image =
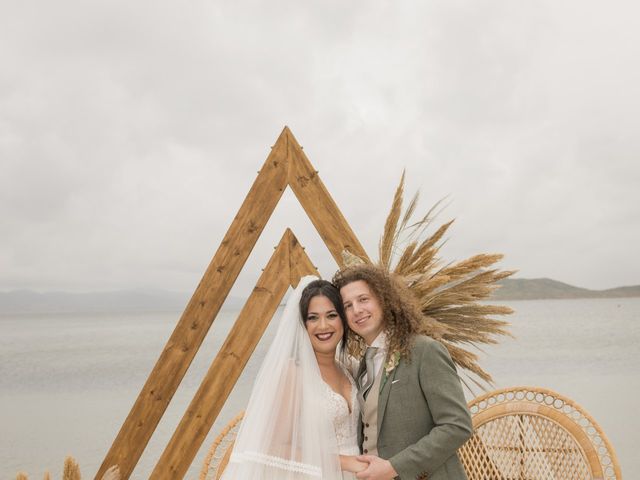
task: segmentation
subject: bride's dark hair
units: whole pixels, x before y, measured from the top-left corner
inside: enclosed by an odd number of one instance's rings
[[[314,280],[306,286],[302,292],[299,304],[302,321],[306,326],[309,305],[312,298],[318,296],[323,296],[329,299],[333,305],[341,320],[343,327],[343,336],[340,344],[342,352],[344,352],[347,344],[347,338],[349,329],[347,323],[341,296],[338,289],[331,282],[324,280]]]

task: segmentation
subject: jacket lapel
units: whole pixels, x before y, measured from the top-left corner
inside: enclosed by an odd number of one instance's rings
[[[393,370],[389,376],[386,372],[387,371],[383,370],[382,374],[381,383],[381,389],[379,394],[378,403],[378,412],[377,418],[378,436],[379,439],[380,435],[380,431],[390,392],[392,384],[397,372],[403,362],[401,361]]]

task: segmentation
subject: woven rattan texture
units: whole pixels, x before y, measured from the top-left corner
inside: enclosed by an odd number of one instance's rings
[[[235,440],[244,412],[240,412],[237,416],[233,418],[216,438],[212,444],[203,462],[198,480],[214,480],[219,479],[226,466],[226,460],[228,460],[229,449]]]
[[[473,417],[475,434],[458,452],[470,480],[485,480],[489,479],[504,480],[562,480],[621,479],[620,469],[614,451],[598,425],[583,409],[572,401],[552,391],[534,387],[519,387],[489,393],[472,401],[469,406]]]
[[[469,405],[473,420],[475,432],[473,436],[458,452],[470,480],[622,480],[619,464],[613,448],[597,423],[575,402],[552,391],[536,387],[518,387],[491,392],[475,399]],[[242,416],[242,412],[229,423],[213,443],[203,464],[200,476],[200,480],[214,480],[219,478],[228,460],[228,450],[234,441]]]

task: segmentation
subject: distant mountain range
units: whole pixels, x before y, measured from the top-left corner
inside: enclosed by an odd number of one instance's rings
[[[0,292],[0,313],[52,313],[85,312],[182,311],[190,299],[191,294],[159,290],[125,290],[121,291],[80,293],[56,292],[41,293],[30,290],[16,290],[7,292]],[[506,279],[500,282],[501,286],[493,295],[493,300],[530,300],[547,299],[640,297],[640,285],[614,288],[605,290],[591,290],[577,287],[551,279],[543,278],[541,279]],[[222,308],[239,309],[244,303],[243,298],[229,297]]]
[[[620,287],[603,290],[593,290],[577,287],[551,279],[546,278],[534,279],[526,279],[508,278],[498,282],[502,285],[494,294],[492,298],[496,300],[527,300],[550,299],[607,298],[640,297],[640,285]]]

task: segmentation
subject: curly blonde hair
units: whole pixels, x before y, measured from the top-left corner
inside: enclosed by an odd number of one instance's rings
[[[405,359],[409,360],[414,335],[422,333],[422,314],[414,296],[400,278],[378,266],[370,264],[360,264],[347,267],[337,272],[332,280],[338,289],[350,283],[361,280],[366,282],[372,292],[379,301],[383,312],[384,330],[387,336],[388,346],[388,357],[398,353]],[[357,358],[362,356],[367,346],[363,338],[353,332],[347,340],[347,352]]]

